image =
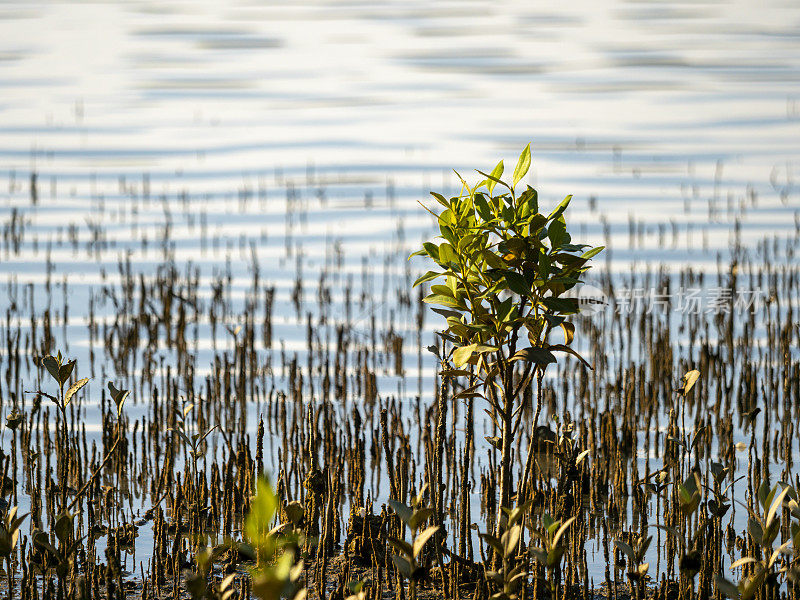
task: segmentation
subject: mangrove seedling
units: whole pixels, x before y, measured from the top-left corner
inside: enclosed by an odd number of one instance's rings
[[[213,549],[205,547],[198,550],[195,555],[196,571],[185,575],[186,588],[190,595],[192,600],[230,600],[235,593],[234,582],[237,573],[231,573],[216,584],[209,585],[209,578],[212,572],[213,563],[223,547]]]
[[[791,537],[793,554],[790,563],[782,569],[785,572],[787,579],[795,585],[800,585],[800,504],[798,501],[800,498],[795,488],[790,486],[789,491],[787,495],[788,499],[786,504],[790,511],[791,516],[796,520],[791,522],[790,527],[790,533]]]
[[[789,485],[776,484],[771,490],[767,482],[763,481],[759,487],[757,494],[758,504],[754,510],[744,505],[750,516],[748,523],[748,533],[758,545],[767,550],[771,549],[780,530],[782,511],[785,499],[792,489]],[[760,510],[757,509],[760,504]]]
[[[183,414],[184,418],[180,423],[180,427],[170,428],[184,443],[190,457],[193,477],[195,483],[197,482],[198,470],[197,466],[200,458],[206,456],[202,446],[206,439],[219,426],[215,425],[203,432],[197,432],[189,436],[185,431],[186,422],[185,418],[194,406],[190,404],[184,407]]]
[[[577,517],[574,516],[563,522],[552,518],[548,513],[541,518],[545,529],[541,532],[531,527],[531,533],[541,541],[541,547],[531,547],[530,551],[537,562],[546,569],[548,583],[552,600],[558,600],[558,583],[560,572],[560,564],[567,547],[561,542],[562,538]]]
[[[351,582],[347,585],[350,593],[346,598],[346,600],[367,600],[367,589],[362,581],[356,582]]]
[[[298,534],[290,535],[278,532],[279,528],[269,528],[278,511],[278,500],[270,484],[263,477],[257,481],[256,495],[252,499],[249,513],[245,521],[244,532],[245,538],[254,550],[256,565],[251,571],[254,595],[262,600],[276,600],[287,597],[296,600],[302,600],[306,597],[307,589],[299,583],[304,567],[302,559],[298,559],[296,548],[302,545],[302,540],[297,538]]]
[[[82,539],[74,536],[74,517],[68,513],[61,513],[54,522],[53,532],[58,543],[58,549],[50,541],[51,536],[48,532],[38,529],[33,532],[31,538],[35,552],[32,556],[32,564],[43,577],[56,576],[60,587],[64,584],[76,558]]]
[[[434,513],[434,509],[423,506],[423,499],[427,486],[426,484],[419,493],[413,499],[410,507],[401,502],[394,500],[389,500],[389,504],[404,524],[410,529],[412,536],[411,543],[393,536],[388,537],[389,542],[398,553],[391,556],[393,562],[398,571],[409,580],[409,593],[412,600],[417,600],[416,586],[427,574],[427,565],[421,559],[421,555],[427,543],[438,530],[440,526],[430,526],[420,531],[424,524]]]
[[[731,598],[751,600],[763,586],[775,587],[781,572],[788,573],[788,568],[775,569],[778,559],[783,555],[791,554],[789,546],[794,540],[790,539],[774,548],[774,545],[780,531],[782,511],[785,499],[794,491],[791,486],[778,484],[771,488],[764,480],[757,491],[757,506],[754,510],[741,503],[747,510],[750,516],[748,523],[748,533],[755,543],[762,549],[763,555],[760,559],[752,556],[742,557],[731,565],[731,570],[749,565],[747,574],[736,584],[718,575],[714,580],[721,594]]]
[[[709,511],[714,517],[721,518],[727,513],[731,506],[731,501],[727,494],[736,482],[745,477],[744,475],[740,476],[729,483],[723,488],[723,484],[730,471],[729,467],[725,467],[720,463],[712,461],[710,465],[713,486],[709,489],[715,497],[708,499],[707,506]]]
[[[71,376],[76,364],[75,359],[65,363],[59,351],[56,356],[49,355],[42,358],[40,363],[50,375],[58,387],[58,395],[52,395],[37,389],[38,394],[47,398],[54,402],[59,410],[61,417],[61,432],[64,443],[69,443],[66,409],[77,392],[88,383],[89,379],[84,378],[75,382],[65,391],[65,387]],[[60,484],[60,501],[59,510],[64,511],[66,507],[67,497],[69,466],[68,462],[72,454],[68,449],[64,452],[59,476]]]
[[[436,192],[431,193],[443,209],[438,215],[430,211],[438,222],[440,242],[428,241],[414,254],[429,257],[437,267],[418,278],[413,286],[436,280],[444,280],[433,285],[424,301],[435,306],[433,310],[445,318],[446,328],[438,334],[452,349],[442,354],[452,367],[442,372],[443,377],[476,377],[470,391],[480,388],[491,407],[490,417],[500,432],[500,441],[495,446],[501,453],[498,472],[499,506],[512,506],[512,446],[524,412],[524,392],[536,373],[539,387],[534,428],[542,407],[541,378],[547,365],[556,362],[556,352],[571,354],[584,365],[590,366],[571,346],[576,328],[568,318],[579,311],[578,300],[563,295],[581,281],[580,276],[589,269],[588,262],[604,248],[574,243],[567,229],[565,213],[572,197],[567,195],[549,214],[540,213],[538,192],[529,186],[521,191],[518,185],[530,168],[531,154],[529,144],[520,155],[510,183],[501,179],[504,169],[502,160],[490,174],[479,172],[485,178],[471,187],[461,176],[462,189],[459,195],[448,199]],[[549,334],[558,329],[563,331],[564,343],[551,343]],[[521,347],[525,337],[530,345]],[[501,531],[498,514],[497,535]],[[526,500],[518,496],[517,505]]]
[[[495,593],[490,597],[494,600],[516,600],[519,595],[519,590],[522,583],[527,574],[527,565],[524,561],[515,562],[515,556],[522,532],[522,524],[526,512],[529,508],[531,503],[527,501],[524,505],[510,509],[502,507],[502,515],[503,533],[498,537],[488,533],[480,534],[481,538],[492,548],[499,559],[500,566],[498,570],[485,573],[488,579],[496,589]]]
[[[674,537],[680,547],[679,571],[682,577],[693,587],[694,579],[701,568],[701,553],[698,547],[698,532],[690,532],[686,539],[677,528],[669,525],[656,524],[654,526],[665,531]],[[693,514],[697,511],[700,506],[702,488],[699,473],[693,469],[683,483],[674,481],[673,485],[676,489],[679,510],[686,518],[688,524]]]
[[[14,577],[15,569],[13,565],[14,557],[16,553],[16,547],[19,536],[19,528],[25,519],[27,515],[17,516],[18,507],[15,506],[10,508],[3,518],[0,522],[0,556],[6,563],[6,573],[8,584],[8,597],[11,598],[14,587]]]
[[[647,573],[649,569],[649,563],[645,562],[646,553],[652,541],[652,536],[645,536],[643,535],[638,537],[633,546],[619,539],[615,540],[615,546],[627,557],[627,575],[633,585],[635,583],[637,600],[642,600],[644,597],[645,586]]]
[[[71,503],[67,506],[66,511],[71,511],[101,473],[112,457],[121,439],[121,423],[123,407],[126,400],[129,394],[129,390],[118,389],[110,380],[107,385],[110,395],[116,406],[116,418],[115,437],[113,445],[106,454],[102,462],[72,499]]]
[[[560,475],[558,479],[558,487],[556,492],[559,498],[566,498],[572,501],[572,496],[567,494],[573,482],[579,478],[579,467],[589,455],[589,450],[580,450],[579,444],[574,438],[574,425],[569,419],[562,423],[556,414],[553,418],[557,426],[557,435],[554,440],[544,440],[553,445],[553,455],[558,461],[560,469]],[[522,489],[526,488],[528,481],[523,478]],[[533,459],[533,452],[528,457],[529,461]],[[526,467],[526,473],[530,470]]]

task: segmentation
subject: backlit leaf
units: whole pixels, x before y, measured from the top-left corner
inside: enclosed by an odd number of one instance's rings
[[[413,284],[412,288],[416,287],[422,283],[433,280],[443,275],[441,273],[433,271],[429,271],[418,278]]]
[[[467,363],[470,359],[477,348],[477,344],[470,344],[457,348],[453,353],[453,362],[456,367],[460,367]]]
[[[89,380],[88,378],[84,378],[77,381],[71,385],[65,394],[64,399],[64,406],[66,407],[70,402],[73,396],[83,387],[87,384]]]
[[[698,380],[700,376],[700,372],[697,370],[691,370],[685,374],[682,380],[683,382],[683,386],[680,392],[682,395],[686,395],[693,387]]]
[[[439,530],[439,526],[432,526],[427,528],[422,532],[418,535],[414,541],[413,548],[413,557],[417,558],[427,541]]]
[[[527,173],[529,169],[531,161],[531,157],[530,144],[528,144],[522,152],[519,158],[513,174],[513,185],[515,186]]]

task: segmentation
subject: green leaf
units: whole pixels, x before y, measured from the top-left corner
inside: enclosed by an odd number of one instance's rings
[[[109,381],[108,384],[108,388],[113,400],[117,407],[117,413],[119,417],[121,415],[122,407],[125,401],[129,394],[129,390],[122,390],[118,389],[114,386],[113,382]]]
[[[504,556],[509,556],[514,552],[519,541],[521,533],[521,526],[516,525],[511,527],[504,532],[501,537],[501,543]]]
[[[501,557],[503,553],[503,548],[499,539],[492,535],[482,533],[478,535],[482,539],[498,553]]]
[[[390,499],[388,502],[391,507],[399,517],[405,524],[409,523],[413,514],[411,508],[400,502],[396,500]]]
[[[527,185],[527,189],[519,196],[519,205],[524,208],[523,217],[529,220],[528,224],[529,228],[529,235],[532,235],[538,228],[539,219],[541,223],[545,222],[543,215],[538,215],[538,192],[533,188]]]
[[[508,516],[509,527],[520,523],[532,504],[530,499],[521,506],[516,507],[510,510],[505,508],[502,508]]]
[[[34,545],[44,550],[50,554],[52,558],[56,559],[60,556],[57,550],[50,542],[47,533],[37,529],[32,532],[31,538]]]
[[[451,298],[455,298],[453,291],[449,286],[438,284],[434,284],[431,288],[431,292],[436,295],[446,296]]]
[[[778,510],[782,508],[784,499],[788,493],[789,488],[785,487],[778,495],[771,500],[771,504],[765,520],[765,527],[769,527]]]
[[[68,381],[74,368],[76,364],[76,360],[72,360],[66,364],[59,367],[58,376],[58,381],[61,387]]]
[[[757,495],[759,502],[764,510],[766,510],[768,505],[768,500],[770,493],[770,488],[768,483],[766,479],[761,482],[757,491]]]
[[[547,221],[551,221],[557,219],[562,215],[568,206],[573,196],[569,195],[562,200],[548,217]]]
[[[519,158],[513,174],[513,185],[515,186],[527,173],[529,169],[531,161],[531,157],[530,144],[528,144],[522,152]]]
[[[587,361],[578,353],[570,347],[562,344],[555,344],[548,347],[552,351],[565,352],[575,357],[585,366],[591,370],[593,370],[592,365]]]
[[[439,263],[443,265],[448,265],[452,263],[456,263],[457,265],[458,259],[457,254],[454,248],[447,242],[443,242],[439,247]]]
[[[440,204],[446,208],[450,207],[450,203],[445,199],[445,197],[438,193],[433,191],[429,193],[440,203]]]
[[[477,344],[473,343],[465,346],[460,347],[455,350],[453,354],[453,362],[456,367],[460,367],[467,363],[470,359],[477,348]]]
[[[432,508],[424,507],[414,512],[409,520],[408,525],[411,529],[415,531],[429,518],[434,514],[434,510]]]
[[[64,399],[64,407],[68,406],[73,396],[83,387],[87,384],[90,378],[84,378],[79,380],[72,384],[65,394]]]
[[[392,555],[391,557],[394,564],[398,571],[407,578],[411,578],[411,568],[409,562],[405,559],[401,557],[396,555]]]
[[[494,217],[491,206],[483,194],[476,194],[474,202],[476,210],[481,219],[487,222],[492,221],[493,217]]]
[[[435,244],[431,242],[424,242],[423,247],[425,251],[434,261],[439,262],[439,247]]]
[[[41,363],[46,369],[50,374],[55,381],[59,383],[59,370],[60,366],[57,360],[52,356],[47,356],[42,359]]]
[[[472,332],[468,326],[464,324],[462,318],[448,317],[447,320],[448,330],[452,333],[464,339],[470,338]]]
[[[514,311],[514,299],[510,297],[505,300],[498,305],[497,315],[497,319],[499,323],[504,323],[510,320],[510,318]]]
[[[443,273],[436,272],[432,271],[428,271],[428,272],[418,278],[413,284],[412,289],[423,283],[429,281],[433,280],[444,275]]]
[[[678,392],[682,395],[686,395],[693,387],[698,380],[700,376],[700,372],[697,370],[691,370],[684,375],[683,380],[683,388]]]
[[[755,558],[749,557],[742,557],[730,565],[730,570],[733,570],[747,564],[758,562]]]
[[[504,276],[509,289],[520,296],[526,296],[530,295],[530,287],[524,277],[524,276],[514,271],[505,271]]]
[[[528,234],[538,239],[542,239],[545,233],[544,226],[548,221],[547,217],[538,213],[532,216],[528,225],[529,229]],[[538,200],[536,200],[537,204],[537,210],[538,208]]]
[[[565,320],[561,325],[565,335],[565,344],[570,345],[574,338],[575,328],[574,324]]]
[[[763,537],[764,531],[762,526],[756,519],[750,518],[748,522],[748,532],[753,539],[759,544],[763,544]]]
[[[413,547],[409,543],[405,541],[392,536],[388,536],[387,539],[388,543],[392,545],[398,552],[405,554],[408,556],[412,556],[413,552]]]
[[[539,347],[529,347],[518,351],[514,354],[510,360],[513,361],[523,360],[529,362],[539,365],[545,365],[557,362],[557,360],[553,354],[548,349]]]
[[[412,556],[416,559],[420,553],[424,546],[427,541],[439,530],[439,526],[430,526],[423,531],[415,538],[413,546],[413,554]]]
[[[256,548],[262,547],[269,542],[265,539],[271,523],[278,509],[278,500],[269,482],[264,478],[259,478],[257,484],[256,494],[251,503],[250,511],[245,521],[244,533],[247,540]]]
[[[466,308],[457,300],[450,296],[446,296],[439,294],[431,294],[423,299],[423,302],[433,304],[439,304],[451,308],[462,309]]]
[[[564,243],[569,241],[569,236],[566,231],[566,224],[562,216],[552,221],[548,229],[548,237],[551,242],[551,247],[554,249],[558,248]]]
[[[537,562],[544,566],[547,566],[547,558],[548,556],[546,552],[540,548],[531,548],[530,551]]]
[[[578,301],[576,298],[564,298],[549,297],[541,299],[541,303],[549,310],[563,314],[572,314],[577,313],[579,308]]]
[[[552,568],[558,564],[563,556],[565,550],[565,546],[557,546],[552,548],[547,555],[547,566]]]
[[[687,490],[693,494],[699,492],[701,488],[701,483],[699,475],[696,471],[692,471],[686,478],[683,484]]]
[[[491,194],[496,184],[500,179],[504,171],[504,164],[502,159],[496,166],[492,172],[491,171],[490,177],[487,182],[487,188],[490,194]]]
[[[552,528],[554,532],[558,525],[558,524],[549,513],[545,513],[542,517],[542,521],[545,527],[548,531]]]
[[[420,506],[423,500],[428,488],[428,484],[426,482],[420,489],[416,495],[412,499],[412,506],[416,508]]]
[[[557,532],[555,534],[551,543],[555,545],[559,543],[560,539],[567,530],[571,524],[575,521],[577,517],[573,516],[561,525]]]
[[[615,540],[615,546],[626,555],[631,563],[635,563],[636,561],[635,554],[631,546],[625,542],[621,540]]]
[[[739,589],[735,584],[716,573],[715,578],[715,582],[717,590],[721,595],[726,596],[731,599],[738,600],[740,596]]]
[[[786,555],[788,556],[793,554],[793,550],[788,546],[793,542],[790,540],[788,540],[776,548],[769,559],[767,567],[770,569],[781,555]]]
[[[486,345],[482,344],[477,344],[475,351],[478,354],[484,354],[490,352],[495,352],[499,349],[495,346]]]
[[[357,594],[361,591],[364,586],[364,582],[360,581],[351,581],[347,586],[351,594]]]
[[[73,516],[68,513],[61,513],[56,520],[54,527],[54,530],[57,538],[62,542],[67,541],[73,534]]]
[[[446,308],[431,307],[432,311],[440,315],[445,317],[447,319],[452,318],[461,319],[462,315],[461,313],[454,310],[444,309]],[[439,355],[435,352],[432,352],[435,354]]]
[[[544,247],[541,247],[538,262],[538,279],[545,282],[550,275],[552,263],[550,256],[547,253]],[[541,282],[539,285],[543,285]]]
[[[757,565],[755,573],[740,583],[741,592],[740,595],[741,600],[750,600],[755,597],[762,585],[766,576],[766,570]]]
[[[580,258],[585,259],[591,259],[605,249],[605,246],[600,246],[591,249],[582,254]]]

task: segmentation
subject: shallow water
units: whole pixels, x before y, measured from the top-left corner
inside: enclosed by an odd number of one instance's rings
[[[396,297],[423,265],[404,258],[432,230],[429,217],[418,205],[431,189],[458,192],[453,167],[465,175],[474,167],[490,170],[499,156],[511,170],[518,152],[531,140],[534,158],[529,180],[546,204],[574,193],[569,218],[584,240],[612,244],[602,267],[616,273],[658,264],[715,272],[719,253],[726,254],[737,221],[745,247],[772,236],[794,240],[800,227],[800,203],[795,175],[800,167],[800,6],[792,2],[728,3],[575,2],[541,9],[528,3],[455,2],[438,8],[422,3],[359,4],[328,2],[263,6],[253,2],[122,2],[114,3],[6,3],[0,9],[0,225],[6,229],[19,218],[27,231],[18,253],[4,246],[0,257],[1,315],[12,305],[11,285],[34,284],[36,312],[45,309],[47,270],[68,281],[69,321],[57,343],[84,365],[88,362],[87,299],[101,286],[119,282],[118,260],[129,259],[133,271],[149,275],[166,257],[198,269],[206,298],[214,275],[229,268],[233,282],[231,322],[242,313],[256,254],[263,281],[276,286],[275,347],[304,357],[306,310],[314,311],[320,273],[328,266],[335,277],[332,314],[336,314],[343,282],[350,276],[365,299],[349,321],[368,336],[371,316],[407,337],[404,378],[393,375],[386,364],[381,390],[408,398],[431,389],[434,364],[417,364],[412,310],[383,300]],[[197,325],[197,365],[210,367],[214,349],[208,322]],[[299,263],[308,306],[297,312],[290,302]],[[151,541],[143,534],[136,548],[146,563]],[[107,359],[95,355],[97,373],[114,371]],[[113,305],[97,308],[110,319]],[[97,429],[88,409],[87,430]]]

